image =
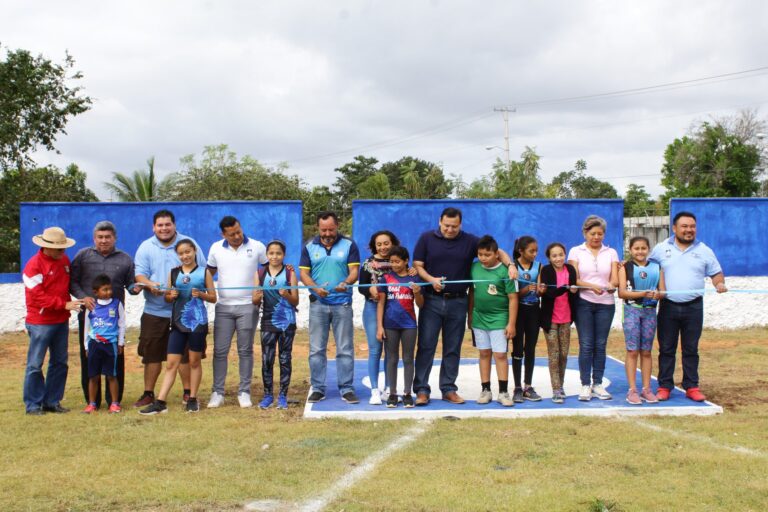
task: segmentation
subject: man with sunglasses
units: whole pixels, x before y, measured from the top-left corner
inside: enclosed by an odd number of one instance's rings
[[[240,377],[237,396],[240,407],[245,408],[252,407],[251,388],[253,369],[253,344],[260,309],[252,303],[252,287],[259,265],[267,264],[266,249],[263,243],[245,236],[238,220],[232,216],[225,216],[219,223],[223,240],[214,243],[210,248],[207,265],[213,276],[218,272],[218,301],[215,307],[213,368],[213,384],[212,393],[208,403],[209,408],[219,407],[224,403],[225,383],[228,367],[228,357],[233,335],[236,333]]]

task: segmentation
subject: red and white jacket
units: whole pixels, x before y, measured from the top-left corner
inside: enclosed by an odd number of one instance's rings
[[[65,309],[66,302],[70,301],[69,287],[70,283],[70,262],[66,254],[57,260],[45,255],[41,250],[27,262],[22,275],[25,286],[25,295],[27,311],[26,322],[30,324],[54,324],[68,322],[70,317],[70,311]]]

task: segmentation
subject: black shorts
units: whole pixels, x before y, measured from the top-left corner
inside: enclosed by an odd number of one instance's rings
[[[201,332],[183,332],[172,328],[170,335],[168,345],[168,354],[185,354],[189,351],[200,352],[204,352],[206,345],[206,338],[207,334],[205,331]]]
[[[117,377],[117,365],[118,347],[117,343],[103,343],[92,340],[88,342],[88,356],[87,360],[88,370],[88,377],[93,378],[102,375],[113,377]]]

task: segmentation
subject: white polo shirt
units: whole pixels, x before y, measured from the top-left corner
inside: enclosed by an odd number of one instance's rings
[[[254,278],[259,266],[267,263],[266,248],[261,242],[244,236],[243,242],[236,250],[225,240],[217,241],[210,247],[207,263],[208,267],[217,268],[218,287],[225,289],[218,289],[218,303],[224,305],[247,305],[252,303],[252,289],[226,289],[230,287],[250,287],[254,285]]]

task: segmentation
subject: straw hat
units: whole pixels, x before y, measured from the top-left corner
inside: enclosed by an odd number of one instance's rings
[[[44,248],[61,249],[65,249],[73,246],[76,242],[72,238],[67,238],[63,229],[59,227],[50,227],[45,229],[43,233],[40,235],[33,236],[32,240],[34,244]]]

